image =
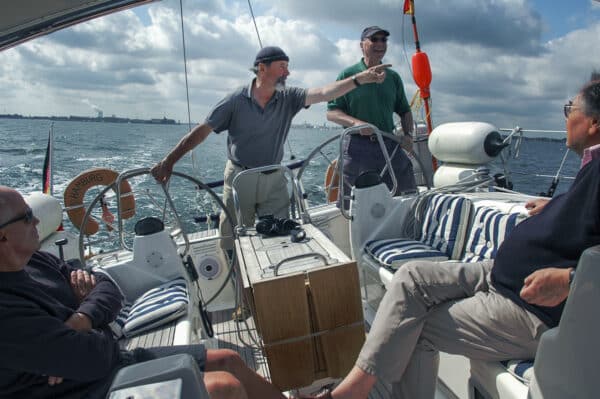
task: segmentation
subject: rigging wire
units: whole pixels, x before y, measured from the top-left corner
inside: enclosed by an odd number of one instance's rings
[[[552,198],[554,194],[560,180],[560,174],[562,170],[568,154],[569,152],[569,148],[567,148],[564,154],[560,165],[555,175],[547,192],[545,193],[540,193],[548,197]]]
[[[259,32],[256,21],[253,11],[252,7],[251,2],[252,1],[248,0],[248,4],[251,15],[255,28],[257,36],[259,43],[260,48],[262,49],[263,47]]]
[[[191,131],[192,127],[190,106],[188,77],[187,62],[186,46],[184,26],[183,7],[183,0],[179,0],[180,8],[180,16],[181,26],[182,46],[183,53],[184,71],[186,92],[186,99],[188,119],[188,131]],[[195,170],[198,167],[196,158],[192,150],[192,163]]]

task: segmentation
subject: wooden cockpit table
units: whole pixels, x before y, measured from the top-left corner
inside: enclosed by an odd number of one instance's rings
[[[236,240],[236,250],[240,265],[244,290],[264,345],[272,381],[282,391],[306,386],[319,379],[330,377],[336,378],[345,376],[354,364],[365,337],[364,322],[356,262],[352,261],[321,232],[311,224],[302,225],[307,237],[301,242],[292,242],[290,236],[264,237],[251,228]]]

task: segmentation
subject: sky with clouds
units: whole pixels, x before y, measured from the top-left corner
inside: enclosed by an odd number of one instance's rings
[[[596,0],[417,0],[415,6],[421,47],[429,56],[433,77],[431,87],[433,123],[438,124],[445,122],[475,120],[490,122],[499,127],[519,126],[530,129],[564,129],[562,106],[589,77],[592,71],[600,71],[600,3]],[[167,0],[90,21],[32,41],[0,53],[0,86],[3,91],[0,113],[18,113],[26,115],[70,115],[95,116],[99,109],[108,115],[136,118],[166,117],[187,122],[187,112],[179,1]],[[379,25],[392,33],[384,61],[392,64],[402,77],[410,101],[416,89],[408,65],[414,49],[411,19],[402,14],[402,0],[251,0],[263,45],[279,45],[291,56],[288,86],[317,87],[333,81],[340,70],[360,60],[359,35],[364,26]],[[249,69],[259,46],[246,0],[183,0],[191,117],[193,121],[202,121],[213,105],[233,88],[246,84],[253,77]],[[321,104],[300,112],[293,122],[325,123],[325,106]]]

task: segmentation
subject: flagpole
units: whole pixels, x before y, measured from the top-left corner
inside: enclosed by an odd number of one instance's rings
[[[423,100],[425,111],[425,117],[429,136],[433,129],[430,106],[430,92],[429,87],[432,77],[429,61],[426,53],[421,51],[415,14],[414,0],[405,0],[403,10],[404,14],[410,14],[412,23],[416,51],[412,58],[412,66],[413,78],[419,89],[420,96]],[[437,170],[437,160],[432,156],[432,163],[433,171]]]

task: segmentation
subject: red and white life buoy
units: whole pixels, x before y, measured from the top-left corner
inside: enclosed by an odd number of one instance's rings
[[[108,186],[114,182],[118,176],[118,173],[110,169],[104,168],[94,168],[83,172],[73,179],[68,185],[64,193],[64,204],[69,218],[75,227],[81,230],[86,210],[83,202],[85,194],[91,187],[100,186]],[[122,179],[120,189],[120,200],[121,218],[128,219],[135,215],[135,200],[129,182]],[[83,229],[85,235],[94,235],[99,229],[99,223],[89,217]]]
[[[332,161],[328,167],[326,172],[324,185],[327,201],[329,203],[335,202],[338,200],[339,190],[339,177],[337,163],[337,159]]]

